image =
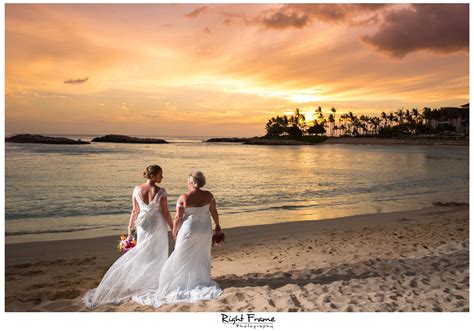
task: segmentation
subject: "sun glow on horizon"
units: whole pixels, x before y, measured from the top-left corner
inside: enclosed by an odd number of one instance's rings
[[[319,17],[318,6],[302,5],[291,9],[308,15],[308,22],[303,26],[292,26],[293,22],[264,19],[273,13],[281,13],[272,18],[286,17],[286,4],[210,4],[198,15],[187,15],[201,8],[201,4],[92,5],[86,4],[7,4],[5,14],[5,119],[7,132],[51,132],[68,130],[72,132],[123,133],[139,131],[145,134],[189,134],[190,129],[193,135],[258,135],[264,133],[266,119],[299,108],[310,122],[314,120],[314,108],[321,106],[326,117],[334,106],[338,115],[351,111],[355,114],[378,115],[382,112],[394,112],[399,108],[458,106],[469,101],[469,53],[464,50],[438,50],[416,49],[397,57],[363,40],[364,36],[373,36],[383,29],[379,22],[365,20],[373,14],[370,10],[359,12],[357,6],[346,12],[345,17]],[[396,4],[391,7],[392,14],[411,5]],[[384,16],[385,11],[375,13]]]

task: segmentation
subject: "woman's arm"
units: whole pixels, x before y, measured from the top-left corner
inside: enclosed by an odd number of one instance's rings
[[[163,216],[164,216],[171,230],[173,230],[173,224],[170,212],[169,211],[167,197],[165,196],[160,199],[160,204]]]
[[[172,230],[173,238],[176,240],[177,235],[182,223],[184,215],[184,207],[185,195],[181,195],[178,199],[176,207],[176,211],[174,219],[173,232]]]
[[[135,222],[140,211],[139,205],[135,199],[134,195],[132,193],[132,203],[133,207],[131,213],[128,228],[128,237],[132,236],[131,235],[131,232],[135,224]]]
[[[216,202],[214,197],[211,192],[212,201],[211,199],[210,208],[210,213],[216,225],[215,230],[219,233],[221,229],[219,223],[219,217],[216,205]]]

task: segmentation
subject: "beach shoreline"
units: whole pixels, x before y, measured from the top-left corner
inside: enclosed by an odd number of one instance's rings
[[[457,139],[434,138],[421,138],[417,137],[397,138],[390,138],[368,137],[328,137],[328,139],[321,144],[338,144],[361,145],[425,145],[444,146],[448,147],[469,146],[469,139],[463,139],[455,140]]]
[[[469,207],[466,203],[452,206],[438,206],[408,211],[351,216],[323,221],[304,221],[224,229],[227,241],[224,246],[212,248],[212,277],[221,284],[224,292],[217,300],[190,304],[167,305],[157,309],[128,302],[118,305],[106,305],[90,310],[82,304],[81,297],[89,289],[97,286],[106,270],[121,255],[115,249],[116,237],[9,244],[5,245],[6,285],[6,311],[463,311],[469,310],[469,236]]]

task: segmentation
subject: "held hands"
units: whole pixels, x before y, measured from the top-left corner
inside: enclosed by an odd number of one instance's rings
[[[176,241],[176,239],[178,231],[176,224],[173,228],[172,233],[173,240]]]
[[[172,232],[173,240],[177,241],[176,240],[180,227],[181,227],[181,220],[179,219],[175,219],[173,226]]]

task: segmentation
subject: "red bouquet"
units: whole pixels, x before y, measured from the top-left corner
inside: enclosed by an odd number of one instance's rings
[[[219,246],[225,242],[225,234],[221,231],[220,230],[218,231],[216,230],[212,238],[212,245],[215,246]]]

